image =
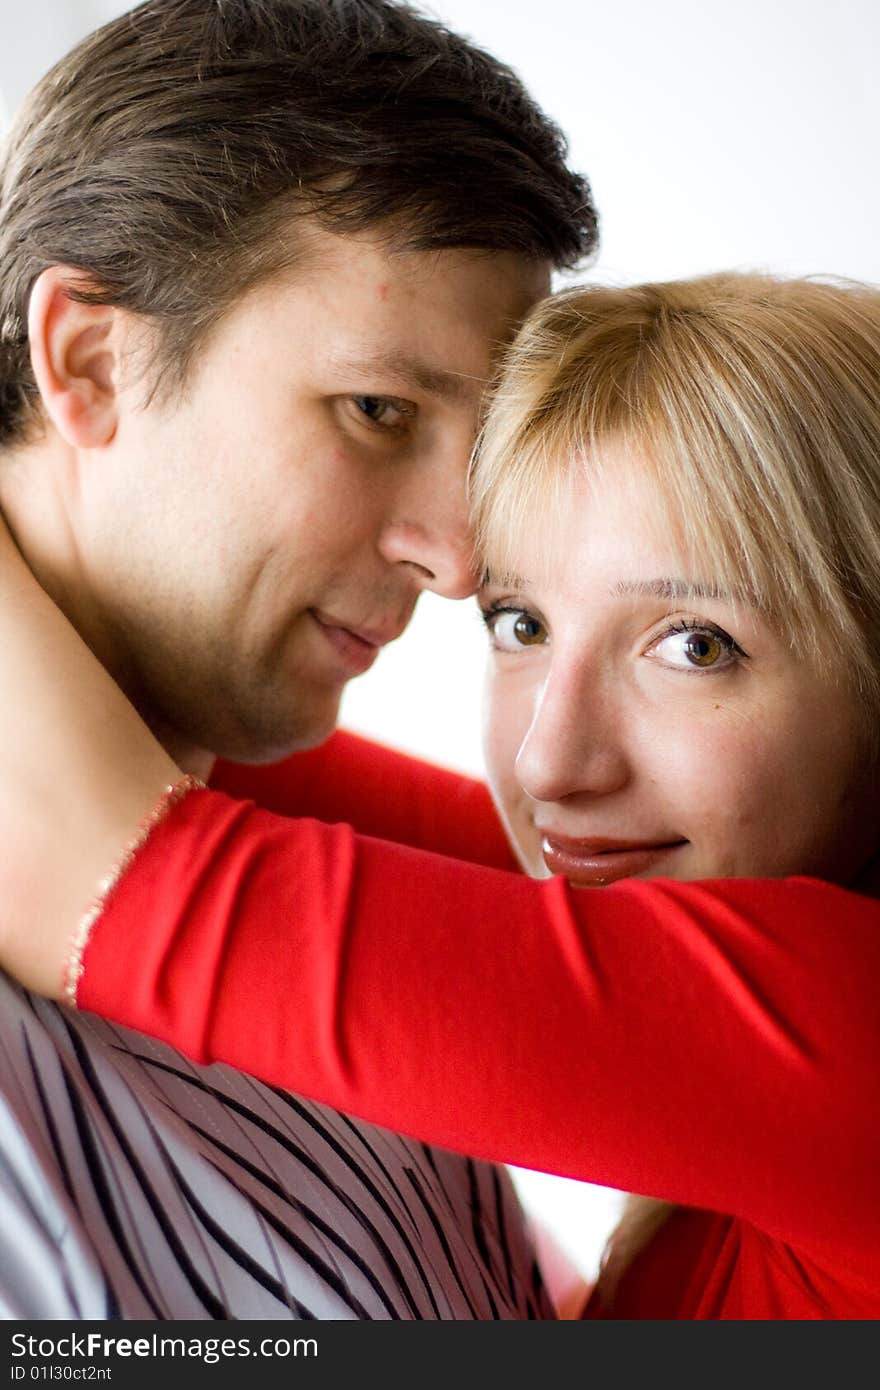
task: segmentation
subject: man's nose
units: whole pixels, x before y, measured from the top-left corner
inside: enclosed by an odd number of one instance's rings
[[[630,779],[631,772],[620,715],[619,703],[600,680],[551,671],[538,696],[533,717],[516,759],[516,775],[525,792],[536,801],[550,803],[577,796],[594,797],[607,796],[622,789]]]
[[[393,515],[385,522],[380,539],[380,551],[387,562],[407,567],[420,589],[426,589],[452,599],[466,598],[474,592],[477,585],[472,537],[466,498],[466,460],[459,460],[454,467],[427,469],[398,494]]]

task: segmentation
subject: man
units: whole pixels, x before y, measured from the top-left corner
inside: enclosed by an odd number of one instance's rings
[[[467,461],[496,354],[559,265],[571,264],[593,245],[596,224],[586,183],[566,169],[561,138],[503,66],[403,5],[368,0],[150,0],[77,47],[34,92],[7,143],[0,194],[0,507],[25,559],[181,767],[207,777],[217,754],[242,764],[266,763],[323,741],[333,729],[343,685],[404,629],[422,589],[461,598],[472,588],[463,491]],[[0,1038],[6,1062],[0,1103],[0,1307],[13,1318],[517,1318],[551,1313],[506,1175],[314,1107],[224,1068],[200,1069],[155,1042],[33,1000],[3,980]]]

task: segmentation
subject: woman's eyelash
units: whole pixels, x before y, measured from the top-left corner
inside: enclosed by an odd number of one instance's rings
[[[705,632],[710,634],[714,637],[730,652],[747,659],[748,654],[730,634],[720,627],[710,621],[686,618],[675,621],[669,624],[655,640],[656,643],[666,637],[684,633],[696,633]]]
[[[480,605],[480,611],[483,621],[487,627],[491,628],[493,619],[506,614],[513,615],[525,614],[529,611],[519,605],[511,604],[503,601],[492,603],[486,606]]]

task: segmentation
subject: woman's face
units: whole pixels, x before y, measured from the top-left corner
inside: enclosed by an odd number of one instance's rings
[[[516,554],[516,587],[487,584],[480,593],[492,644],[485,707],[485,747],[491,788],[522,863],[532,875],[562,874],[577,886],[602,886],[624,877],[696,878],[806,874],[850,882],[878,848],[876,779],[864,755],[859,711],[843,680],[822,674],[751,605],[718,592],[711,574],[682,563],[680,546],[658,526],[650,489],[623,486],[634,463],[619,459],[597,483],[578,481],[552,527],[552,577],[543,576],[544,536],[525,537]]]

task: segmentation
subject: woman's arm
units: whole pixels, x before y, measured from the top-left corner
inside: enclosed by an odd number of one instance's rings
[[[880,1221],[872,1195],[880,1153],[880,1125],[873,1099],[880,1034],[880,904],[816,881],[684,883],[627,881],[601,891],[574,891],[559,878],[544,883],[355,835],[348,827],[287,820],[215,792],[195,791],[178,804],[156,829],[113,895],[86,951],[80,1004],[170,1040],[199,1061],[223,1060],[353,1113],[451,1148],[738,1215],[807,1251],[877,1274]]]
[[[346,822],[363,833],[499,868],[515,870],[516,863],[484,782],[427,763],[347,732],[339,731],[320,747],[295,754],[273,765],[252,767],[218,760],[210,779],[211,786],[242,799],[251,799],[264,808],[287,816],[309,816],[329,822]]]
[[[59,962],[64,955],[73,926],[101,880],[153,808],[164,788],[182,776],[110,677],[37,582],[19,554],[6,527],[0,521],[0,843],[2,847],[2,911],[0,915],[0,957],[6,969],[37,990],[51,993],[57,989]]]

